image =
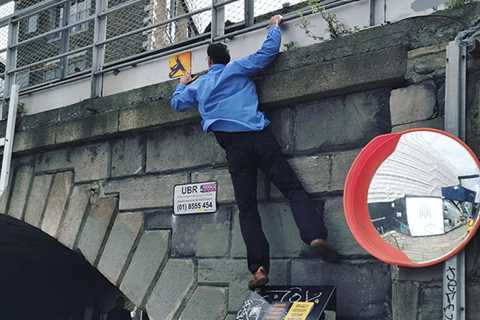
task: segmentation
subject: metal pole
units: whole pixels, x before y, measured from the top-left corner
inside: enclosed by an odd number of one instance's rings
[[[17,62],[16,60],[17,48],[13,46],[17,43],[18,39],[18,22],[10,22],[8,30],[8,35],[7,58],[5,71],[4,92],[4,98],[5,100],[9,98],[12,86],[15,82],[15,75],[8,72],[15,68]],[[2,109],[0,113],[0,120],[4,120],[6,116],[7,110],[4,110],[5,104],[2,104]]]
[[[4,146],[2,164],[0,176],[0,198],[7,188],[10,178],[10,174],[11,158],[13,150],[14,135],[15,129],[17,110],[18,102],[19,86],[15,84],[11,88],[11,92],[10,96],[9,107],[7,122],[6,133],[5,137],[1,139],[1,144]]]
[[[245,26],[250,26],[254,24],[254,15],[255,17],[254,10],[254,0],[245,0],[244,7],[244,16]]]
[[[369,20],[370,26],[375,26],[376,18],[375,20],[376,11],[375,13],[376,7],[376,0],[370,0],[370,22]]]
[[[103,74],[98,72],[102,70],[104,62],[105,54],[105,44],[97,44],[106,40],[106,30],[107,16],[100,14],[108,7],[108,0],[96,0],[95,15],[95,19],[94,36],[92,65],[91,86],[91,97],[93,98],[101,96],[102,92],[102,86]]]
[[[445,100],[445,130],[450,132],[456,135],[463,140],[465,139],[466,131],[465,119],[466,107],[466,47],[462,46],[456,41],[451,41],[447,47],[446,85]]]
[[[460,45],[460,41],[451,41],[447,47],[446,85],[445,102],[445,117],[444,122],[446,131],[456,135],[465,141],[466,132],[466,47]],[[443,272],[443,320],[465,320],[466,313],[465,290],[465,253],[463,251],[445,262]]]
[[[221,0],[212,0],[212,17],[211,34],[211,38],[212,42],[213,42],[215,38],[219,36],[224,35],[225,29],[225,6],[217,6],[217,4],[221,3]]]
[[[61,53],[65,53],[69,51],[69,33],[70,29],[68,28],[63,31],[62,30],[61,36],[62,42]],[[68,22],[70,15],[70,10],[71,2],[67,0],[64,4],[63,16],[62,23],[61,27],[68,25],[69,21]],[[68,57],[66,56],[61,58],[59,68],[60,66],[60,74],[59,79],[63,79],[66,75],[68,66]]]

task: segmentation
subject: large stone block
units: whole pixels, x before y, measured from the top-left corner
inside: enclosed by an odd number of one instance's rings
[[[134,129],[145,128],[170,123],[184,121],[189,121],[191,122],[199,118],[197,111],[181,112],[175,112],[169,107],[168,102],[161,104],[139,105],[131,109],[121,110],[119,114],[119,131],[126,131]],[[168,84],[163,83],[162,85]]]
[[[285,108],[269,112],[268,116],[271,121],[271,123],[269,127],[272,131],[277,141],[281,145],[283,153],[291,153],[293,150],[294,124],[294,110],[290,108]]]
[[[332,164],[331,176],[329,186],[330,191],[343,191],[346,178],[347,175],[353,162],[361,150],[359,149],[355,149],[353,150],[345,151],[341,152],[333,153],[331,158]]]
[[[352,233],[350,231],[346,222],[343,207],[343,200],[340,196],[339,198],[330,198],[326,200],[325,207],[325,215],[324,220],[329,232],[328,238],[331,245],[343,256],[349,256],[368,255],[367,252],[362,249],[353,237]]]
[[[73,248],[82,224],[84,218],[86,214],[92,194],[92,186],[88,185],[75,185],[73,188],[65,215],[65,217],[59,229],[57,238],[61,243],[70,248]]]
[[[33,167],[30,165],[22,165],[15,171],[15,175],[13,187],[11,192],[11,196],[10,201],[8,207],[8,213],[9,215],[18,219],[23,219],[26,201],[32,180],[33,172]]]
[[[403,88],[393,90],[390,99],[390,110],[393,127],[419,121],[429,120],[437,115],[437,102],[436,95],[437,89],[435,83],[431,80],[422,83],[413,85]]]
[[[16,152],[23,151],[49,146],[55,145],[55,136],[56,132],[54,127],[39,127],[24,131],[19,131],[15,132],[14,145],[13,151]]]
[[[74,169],[75,175],[75,182],[82,182],[103,179],[108,177],[109,156],[110,150],[108,143],[96,143],[98,144],[93,144],[51,151],[38,154],[36,160],[36,172],[50,172],[59,170]]]
[[[226,313],[226,296],[225,289],[216,287],[198,287],[188,302],[184,310],[178,320],[224,320]]]
[[[290,208],[287,203],[261,203],[259,207],[264,232],[270,244],[270,253],[271,257],[297,257],[302,253],[305,247],[301,239]],[[246,257],[246,248],[240,231],[239,216],[238,208],[235,208],[233,218],[232,245],[231,253],[232,257]]]
[[[101,248],[108,235],[107,232],[116,213],[117,209],[118,199],[115,197],[109,197],[107,198],[101,198],[91,205],[84,225],[79,236],[78,244],[77,247],[92,265],[96,265],[98,260]]]
[[[222,257],[227,254],[229,248],[231,209],[227,207],[223,207],[213,214],[200,214],[194,215],[174,216],[172,220],[172,255],[176,257],[186,257],[190,256],[207,257]]]
[[[117,282],[139,233],[143,224],[143,215],[138,213],[120,213],[116,218],[100,259],[98,265],[98,270],[110,281],[115,284]]]
[[[25,210],[25,216],[24,221],[35,227],[40,227],[40,225],[47,201],[47,199],[52,183],[54,175],[40,175],[33,178],[32,188],[27,202],[27,206]]]
[[[142,235],[125,275],[120,285],[120,290],[131,300],[137,305],[141,305],[149,287],[152,283],[157,272],[164,261],[167,257],[170,231],[163,230],[159,231],[152,231],[146,232]],[[176,276],[186,278],[186,274],[177,273]],[[173,287],[162,287],[161,290],[171,290]],[[155,313],[151,313],[154,320],[155,318]],[[159,320],[164,318],[156,316]],[[174,299],[177,297],[173,295]],[[177,271],[183,271],[179,269]]]
[[[158,280],[146,305],[147,312],[152,319],[157,320],[169,320],[173,319],[176,312],[186,295],[195,283],[195,275],[193,262],[191,260],[177,259],[169,259]]]
[[[206,134],[202,132],[199,124],[182,126],[171,128],[162,128],[149,134],[147,139],[147,172],[166,171],[205,165],[211,165],[226,162],[224,150],[219,146],[212,134]]]
[[[59,227],[65,211],[65,207],[73,184],[73,173],[70,171],[55,174],[51,190],[49,194],[45,211],[41,225],[41,229],[53,237],[56,237]]]
[[[228,309],[229,312],[235,312],[241,307],[243,300],[249,295],[248,285],[248,281],[251,275],[247,267],[247,263],[245,259],[202,259],[198,261],[198,280],[199,284],[229,284]],[[288,269],[286,260],[273,259],[271,262],[269,277],[271,285],[288,285]]]
[[[426,80],[440,77],[444,75],[446,64],[446,50],[447,42],[443,42],[432,46],[423,47],[408,51],[407,73],[406,77],[412,82],[417,83]]]
[[[352,94],[342,97],[335,97],[296,106],[295,129],[295,149],[299,151],[312,150],[328,151],[340,148],[362,146],[375,136],[390,131],[389,90],[385,89],[379,89],[370,91]]]
[[[393,282],[392,287],[392,307],[393,319],[398,320],[416,320],[418,311],[419,303],[420,288],[417,283],[413,282]]]
[[[111,173],[112,177],[126,176],[131,175],[136,175],[145,171],[145,142],[143,136],[138,135],[112,141],[112,158]]]
[[[169,208],[171,209],[151,210],[144,211],[144,219],[145,229],[149,230],[168,229],[172,229],[174,215],[173,214],[173,208]]]
[[[477,302],[479,301],[480,297],[480,283],[478,279],[471,281],[467,281],[466,294],[466,319],[469,320],[476,320],[476,319],[480,313],[480,306]]]
[[[359,149],[332,153],[325,153],[313,156],[298,157],[289,160],[290,164],[302,183],[305,189],[309,193],[322,193],[339,191],[343,190],[346,176],[355,158],[359,154]],[[281,198],[283,197],[279,190],[272,184],[271,193],[271,198]]]
[[[217,181],[217,201],[220,203],[230,203],[235,202],[235,196],[232,182],[230,174],[228,169],[211,169],[209,170],[205,170],[192,172],[192,182]],[[257,188],[257,200],[264,200],[267,196],[265,176],[261,171],[258,171]]]
[[[425,286],[421,287],[421,290],[419,300],[418,320],[432,320],[443,319],[443,301],[442,288],[441,283],[437,285],[433,285]]]
[[[291,285],[334,285],[337,289],[337,316],[340,317],[356,319],[384,319],[388,313],[388,304],[390,300],[391,285],[389,267],[381,263],[370,261],[351,261],[338,264],[326,263],[320,260],[313,259],[309,260],[293,260],[291,271]]]
[[[120,197],[120,201],[119,206],[120,210],[130,210],[143,208],[169,207],[173,206],[173,190],[175,185],[185,183],[187,182],[187,174],[174,174],[172,175],[147,176],[128,178],[129,179],[113,180],[109,181],[104,184],[104,189],[105,193],[119,193]]]
[[[406,71],[407,53],[405,46],[397,46],[349,56],[322,63],[297,67],[287,71],[266,75],[262,80],[257,82],[257,90],[262,104],[281,104],[290,102],[294,97],[306,99],[323,95],[347,92],[353,88],[361,87],[365,89],[378,87],[379,83],[389,85],[403,82]]]
[[[63,122],[59,123],[56,128],[56,134],[55,141],[57,144],[88,139],[95,137],[118,133],[119,113],[116,111],[113,112],[108,112],[101,114],[96,114],[86,118]]]

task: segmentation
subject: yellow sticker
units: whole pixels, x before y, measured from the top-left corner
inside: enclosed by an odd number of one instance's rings
[[[314,306],[314,302],[294,302],[287,315],[284,319],[285,320],[306,320],[307,318]]]
[[[169,77],[172,78],[176,78],[181,77],[187,73],[187,72],[191,72],[191,52],[184,52],[179,54],[178,54],[169,58]]]

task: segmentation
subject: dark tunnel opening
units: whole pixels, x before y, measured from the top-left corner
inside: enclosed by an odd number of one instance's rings
[[[65,247],[55,239],[42,231],[21,221],[5,215],[0,215],[0,320],[21,320],[25,319],[48,320],[122,320],[131,319],[129,310],[124,309],[124,298],[120,291],[84,259],[80,252],[76,252]]]

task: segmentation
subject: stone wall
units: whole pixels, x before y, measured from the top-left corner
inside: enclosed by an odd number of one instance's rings
[[[89,100],[64,108],[26,117],[20,121],[16,137],[14,167],[10,188],[0,202],[0,211],[24,220],[48,233],[70,248],[76,248],[135,304],[146,309],[153,319],[232,319],[247,291],[246,284],[249,277],[245,259],[245,248],[239,231],[238,214],[224,153],[211,134],[201,133],[196,112],[176,113],[169,110],[168,99],[175,83],[169,82],[107,97]],[[272,129],[293,167],[319,207],[324,206],[330,240],[341,255],[340,264],[330,264],[314,258],[301,242],[288,205],[279,191],[260,174],[258,186],[259,206],[272,254],[271,284],[335,285],[337,289],[337,319],[407,319],[438,320],[441,316],[441,272],[438,267],[413,271],[393,268],[374,259],[358,246],[345,224],[342,201],[343,184],[349,167],[362,146],[378,134],[421,126],[442,128],[443,124],[445,47],[463,27],[451,19],[427,17],[402,21],[398,23],[359,32],[351,36],[283,53],[270,68],[258,77],[257,84],[262,104],[272,120]],[[174,184],[215,180],[219,183],[218,198],[219,208],[215,214],[177,217],[171,214]],[[479,288],[477,237],[468,249],[469,280],[468,295],[470,319],[474,319]],[[479,149],[476,117],[480,107],[478,94],[471,94],[469,102],[469,142],[475,150]],[[464,10],[443,12],[470,25],[478,22],[480,5],[472,5]],[[470,93],[480,84],[473,63]]]

